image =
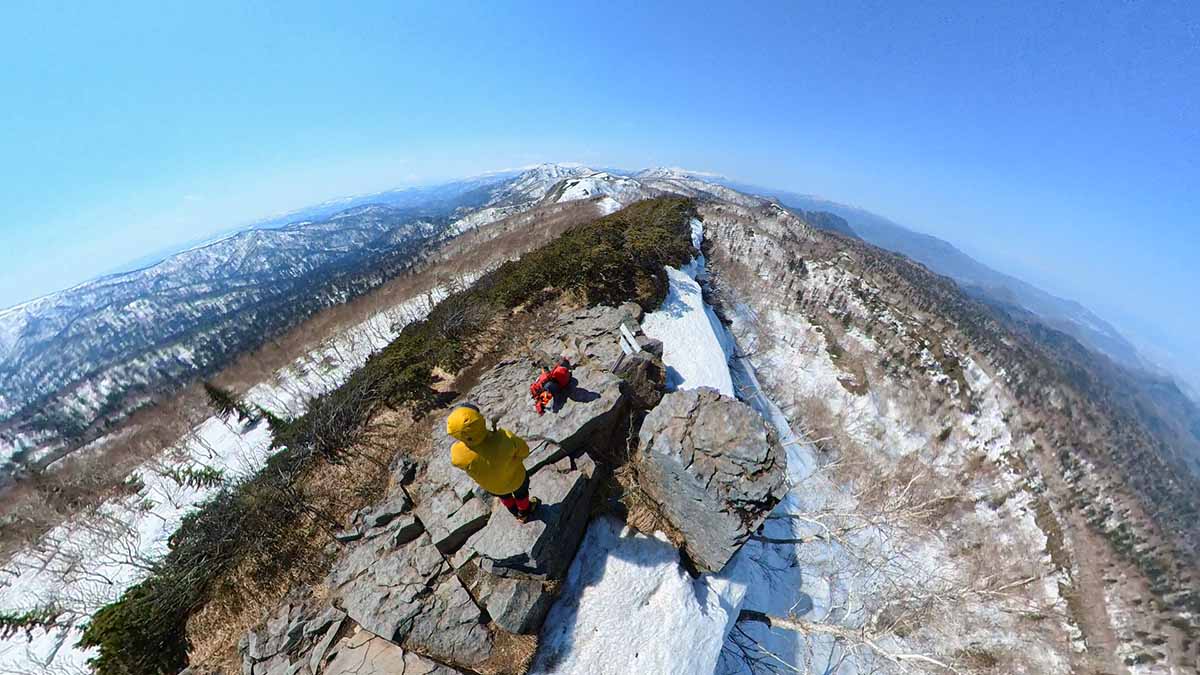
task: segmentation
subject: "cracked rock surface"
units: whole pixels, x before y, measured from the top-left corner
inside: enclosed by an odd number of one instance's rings
[[[337,563],[327,579],[333,602],[359,625],[376,635],[441,661],[470,665],[484,661],[491,654],[492,638],[484,623],[482,614],[427,533],[421,532],[411,539],[404,532],[411,517],[407,515],[392,520],[380,535],[356,544]]]
[[[360,630],[340,641],[331,651],[331,656],[320,675],[454,675],[456,671],[401,648],[366,631]]]
[[[248,632],[238,646],[243,660],[242,675],[450,675],[456,671],[402,648],[358,627],[339,609],[318,604],[284,601],[264,626]]]
[[[525,466],[532,467],[540,460],[569,454],[577,456],[608,441],[626,410],[627,399],[622,380],[608,370],[621,353],[617,337],[621,323],[636,325],[637,305],[630,304],[619,307],[596,307],[569,313],[545,331],[556,337],[546,339],[522,358],[504,360],[482,375],[465,399],[479,406],[485,417],[523,437],[532,449]],[[477,487],[465,473],[451,466],[449,450],[454,441],[445,431],[446,413],[435,418],[431,428],[432,450],[408,488],[415,502],[415,511],[439,550],[451,555],[489,523],[495,500]],[[538,416],[528,395],[528,386],[538,375],[539,367],[565,353],[574,363],[572,389],[543,415]],[[542,498],[546,505],[555,503]]]
[[[485,529],[469,545],[483,571],[499,576],[544,579],[558,579],[566,573],[586,526],[591,498],[598,476],[596,463],[586,455],[575,457],[565,456],[552,463],[542,463],[551,458],[551,450],[546,448],[529,457],[529,464],[541,467],[530,477],[530,493],[543,502],[527,523],[519,523],[505,508],[494,509]]]

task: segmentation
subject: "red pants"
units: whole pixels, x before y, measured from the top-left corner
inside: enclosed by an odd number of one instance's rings
[[[531,509],[529,490],[529,480],[527,475],[522,485],[515,492],[501,495],[496,495],[504,506],[514,515],[527,512]]]

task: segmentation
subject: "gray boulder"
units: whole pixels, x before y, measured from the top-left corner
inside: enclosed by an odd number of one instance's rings
[[[329,607],[325,611],[313,618],[308,620],[304,626],[304,633],[306,637],[310,637],[315,634],[322,633],[331,625],[345,618],[345,613],[334,607]]]
[[[244,652],[249,659],[255,662],[266,661],[276,656],[287,652],[297,641],[295,626],[303,627],[303,606],[284,601],[276,610],[262,627],[249,632],[244,641]]]
[[[428,523],[431,537],[435,546],[443,553],[450,553],[457,550],[470,536],[485,526],[492,511],[490,501],[472,494],[463,500],[452,490],[442,490],[434,493],[425,500],[419,512],[423,520]]]
[[[505,631],[516,634],[530,634],[538,631],[553,600],[553,594],[544,582],[533,579],[512,578],[500,577],[483,571],[473,564],[465,568],[463,576],[472,595],[483,602],[494,624]]]
[[[666,368],[661,359],[648,352],[643,351],[628,355],[621,354],[613,372],[624,381],[624,389],[634,407],[641,410],[648,410],[654,407],[661,401],[666,389]]]
[[[663,359],[664,349],[664,343],[660,340],[643,335],[636,336],[637,342],[640,348],[659,359]]]
[[[553,595],[547,590],[542,582],[529,579],[514,579],[495,577],[495,583],[485,596],[487,609],[494,622],[503,629],[516,634],[535,633],[540,627],[553,599]]]
[[[708,388],[669,393],[645,418],[639,436],[639,449],[636,458],[640,488],[655,502],[672,526],[682,535],[688,555],[703,570],[719,572],[786,493],[784,453],[762,418],[746,405]]]
[[[330,657],[321,670],[313,672],[320,675],[455,675],[456,671],[420,656],[363,630],[359,630],[343,639],[329,650]]]
[[[338,609],[314,603],[310,599],[284,601],[263,625],[249,631],[239,642],[239,651],[243,658],[242,671],[244,675],[314,675],[319,672],[323,658],[339,635],[346,615]]]
[[[368,530],[385,526],[395,518],[410,509],[411,503],[405,494],[393,492],[387,500],[377,505],[363,515],[363,525]]]
[[[305,659],[301,659],[300,662],[306,662],[310,671],[314,673],[319,672],[327,654],[337,638],[341,628],[346,619],[344,613],[340,613],[329,625],[322,629],[321,637],[314,643],[313,647],[309,650]]]

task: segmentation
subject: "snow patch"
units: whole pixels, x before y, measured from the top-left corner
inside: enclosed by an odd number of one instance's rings
[[[566,673],[714,673],[726,634],[737,615],[748,587],[745,567],[731,562],[724,574],[693,579],[681,568],[678,551],[658,532],[653,538],[633,531],[607,515],[591,523],[541,635],[539,652],[530,672],[537,674]]]
[[[645,315],[642,322],[643,331],[650,337],[661,340],[664,345],[663,360],[668,370],[668,388],[672,390],[711,387],[728,396],[735,396],[729,368],[729,360],[734,351],[732,342],[714,312],[704,301],[698,279],[702,278],[705,271],[705,258],[700,254],[682,269],[666,268],[668,276],[668,293],[660,309]],[[692,219],[692,241],[698,250],[702,234],[702,226],[698,220]]]

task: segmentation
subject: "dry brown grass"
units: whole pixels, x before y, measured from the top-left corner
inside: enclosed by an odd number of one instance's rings
[[[494,638],[494,645],[490,658],[478,667],[478,672],[482,675],[524,675],[529,669],[537,650],[538,640],[537,635],[519,635],[496,629],[493,634]]]
[[[375,502],[385,494],[392,478],[389,466],[394,457],[427,451],[428,437],[423,424],[406,411],[387,409],[376,415],[369,424],[363,441],[336,463],[321,461],[305,472],[298,482],[311,507],[326,517],[309,516],[292,525],[294,541],[304,542],[302,549],[293,553],[296,564],[287,566],[284,573],[266,578],[261,573],[265,561],[252,558],[245,559],[229,574],[217,581],[207,603],[190,618],[187,627],[191,648],[189,655],[191,665],[234,673],[241,667],[236,642],[249,630],[260,623],[293,589],[310,588],[318,600],[327,593],[321,583],[337,550],[328,532],[326,520],[342,522],[354,511]]]

